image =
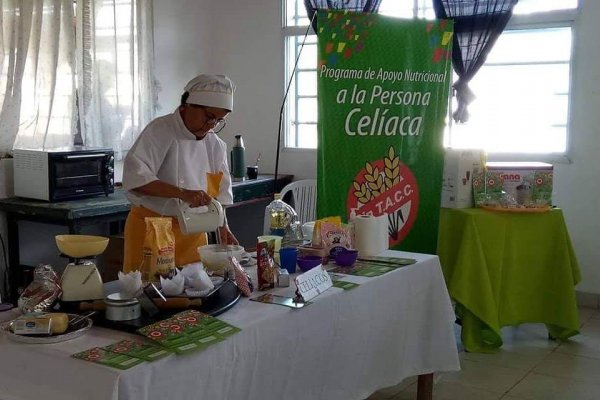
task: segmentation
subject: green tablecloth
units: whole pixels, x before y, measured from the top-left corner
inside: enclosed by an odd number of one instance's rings
[[[488,211],[480,209],[442,209],[438,241],[438,253],[450,295],[456,303],[456,312],[462,322],[462,341],[466,350],[472,352],[494,352],[502,345],[500,327],[528,322],[546,323],[551,337],[563,340],[578,333],[579,323],[574,287],[580,280],[580,272],[561,210],[555,209],[545,213],[511,213]]]

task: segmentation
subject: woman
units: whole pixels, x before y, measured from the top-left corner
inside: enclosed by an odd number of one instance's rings
[[[235,87],[232,81],[224,75],[201,74],[187,84],[179,107],[174,113],[155,119],[144,129],[127,155],[124,162],[123,185],[133,206],[126,221],[125,230],[124,272],[140,269],[143,259],[143,248],[145,233],[145,218],[161,215],[144,207],[144,200],[149,196],[180,199],[193,207],[208,205],[214,197],[225,206],[233,203],[231,180],[227,160],[227,146],[216,134],[224,127],[226,118],[233,108],[233,94]],[[175,262],[177,266],[185,265],[199,260],[197,248],[207,243],[206,234],[183,235],[175,218],[173,218],[173,230],[175,237]],[[218,229],[221,243],[238,244],[237,240],[228,227],[225,218],[225,225]]]

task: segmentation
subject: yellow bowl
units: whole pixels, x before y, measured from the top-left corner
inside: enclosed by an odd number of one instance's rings
[[[57,246],[62,253],[70,257],[77,258],[99,255],[104,252],[109,242],[109,238],[100,236],[84,235],[56,235],[55,238]]]

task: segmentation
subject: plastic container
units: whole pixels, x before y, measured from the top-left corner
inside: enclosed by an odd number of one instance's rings
[[[300,256],[302,257],[298,257],[297,262],[298,266],[301,270],[302,272],[306,272],[322,263],[322,258],[319,256]]]
[[[303,224],[301,229],[305,240],[311,241],[312,239],[314,229],[315,221],[311,221]]]
[[[293,208],[282,200],[280,194],[275,194],[274,199],[266,208],[266,218],[269,218],[269,224],[270,234],[273,235],[284,237],[286,229],[291,223],[297,219],[297,214]]]
[[[358,257],[358,251],[350,249],[345,249],[338,252],[335,257],[335,261],[337,265],[344,267],[349,267],[353,265],[356,261]]]
[[[281,261],[280,263],[281,267],[287,270],[290,275],[296,272],[297,258],[298,253],[296,248],[290,247],[285,248],[281,248],[279,252]]]
[[[198,250],[201,260],[206,270],[217,272],[220,272],[229,266],[228,258],[230,255],[234,257],[238,260],[241,260],[244,250],[243,246],[235,245],[226,245],[212,244],[199,247]]]

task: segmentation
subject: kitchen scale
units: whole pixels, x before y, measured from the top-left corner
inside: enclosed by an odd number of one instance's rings
[[[82,235],[56,235],[56,242],[59,249],[62,253],[73,260],[66,267],[62,275],[61,282],[62,293],[61,300],[67,302],[94,300],[104,299],[103,281],[95,264],[91,259],[105,251],[108,244],[108,238],[98,236]]]

